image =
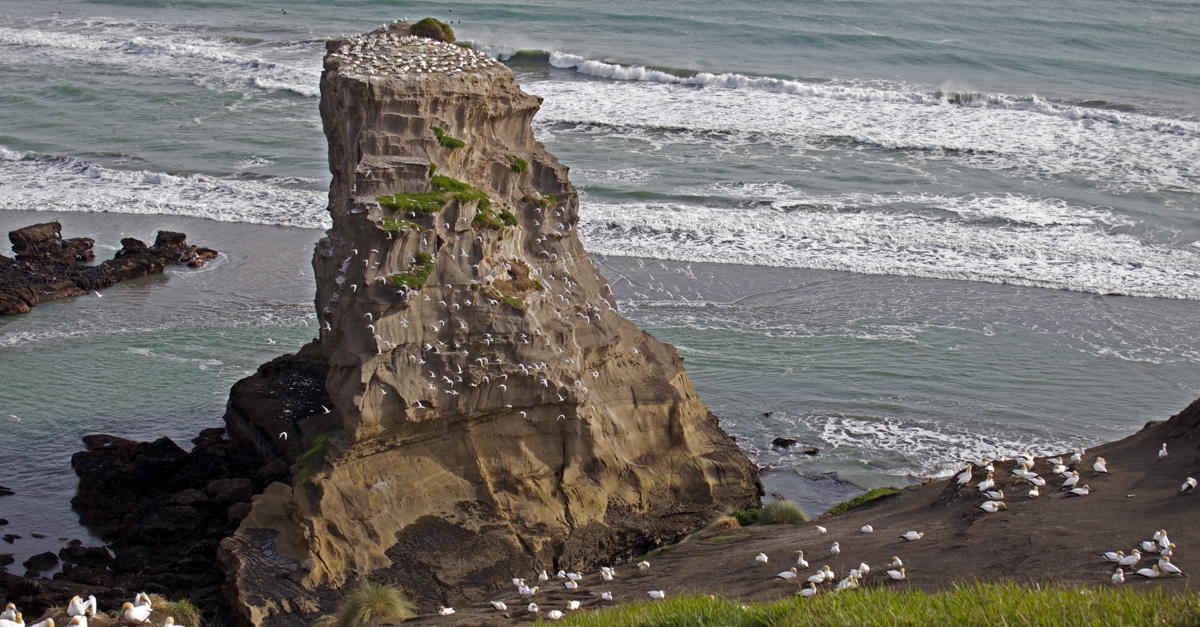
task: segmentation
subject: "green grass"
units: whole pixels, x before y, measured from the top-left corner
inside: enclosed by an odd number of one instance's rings
[[[760,515],[760,510],[753,508],[734,510],[730,515],[737,520],[740,526],[745,527],[757,523]]]
[[[712,543],[716,543],[736,541],[748,538],[749,536],[745,534],[741,534],[739,535],[723,535],[710,537],[703,540],[701,542]]]
[[[510,170],[519,175],[523,173],[527,170],[528,166],[527,160],[508,154],[507,159],[510,165]]]
[[[154,607],[174,617],[176,624],[185,627],[200,627],[203,621],[201,611],[186,598],[182,598],[176,601],[171,601],[159,594],[151,594],[150,597]]]
[[[827,511],[826,514],[833,515],[839,514],[858,506],[873,500],[879,498],[900,492],[902,489],[892,486],[873,489],[864,494],[834,506]]]
[[[539,200],[539,204],[544,208],[549,207],[556,206],[558,202],[558,197],[552,194],[542,196]]]
[[[323,627],[358,627],[385,618],[396,618],[405,619],[415,616],[415,606],[411,603],[400,589],[393,585],[367,582],[359,588],[345,597],[337,613],[331,616],[323,617],[316,622]]]
[[[635,563],[653,558],[663,551],[668,546],[664,545],[653,549],[640,556],[633,559],[632,561]]]
[[[484,192],[468,184],[449,177],[433,174],[430,178],[430,184],[435,190],[449,193],[457,200],[463,203],[477,201],[479,210],[486,212],[490,211],[490,201]]]
[[[388,217],[383,217],[380,224],[382,229],[392,231],[397,231],[418,230],[422,227],[413,223]]]
[[[464,147],[466,143],[459,139],[452,137],[444,132],[444,130],[435,126],[430,126],[431,130],[433,130],[441,146],[453,149]]]
[[[445,194],[436,191],[421,193],[398,193],[390,195],[377,196],[375,200],[392,211],[401,212],[433,213],[440,211],[449,200]]]
[[[411,28],[412,34],[423,37],[440,41],[451,43],[455,42],[455,36],[450,26],[444,22],[431,17],[427,17],[413,24]]]
[[[429,254],[423,252],[416,255],[416,262],[408,271],[392,275],[391,279],[397,287],[406,287],[416,290],[423,288],[427,281],[429,276],[435,268],[432,258]]]
[[[567,627],[908,627],[944,626],[967,627],[1090,627],[1149,626],[1180,627],[1200,625],[1200,596],[1190,593],[1175,595],[1159,590],[1136,590],[1132,588],[1082,588],[1003,583],[999,584],[969,584],[932,594],[902,586],[868,587],[850,592],[834,593],[824,589],[812,599],[794,598],[768,603],[742,602],[704,596],[688,596],[626,604],[599,611],[573,614],[559,623]]]
[[[761,525],[768,525],[787,524],[791,525],[800,524],[808,521],[808,517],[798,505],[784,499],[778,499],[762,507],[757,523]]]
[[[514,214],[507,209],[501,212],[500,217],[502,223],[508,226],[518,226],[518,221]]]

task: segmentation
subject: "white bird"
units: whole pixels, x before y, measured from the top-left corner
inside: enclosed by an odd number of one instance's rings
[[[978,492],[985,492],[992,489],[996,485],[992,474],[990,472],[986,479],[978,484]]]
[[[988,513],[995,513],[1002,509],[1006,509],[1006,505],[1001,501],[996,501],[992,500],[990,501],[986,501],[978,507]]]
[[[613,599],[611,592],[602,592],[600,596],[602,600],[608,601],[612,601]]]
[[[860,563],[857,570],[864,576],[869,575],[871,568],[864,562]]]
[[[892,579],[895,580],[902,580],[906,579],[906,570],[902,567],[898,570],[889,570],[885,573]]]
[[[967,484],[971,480],[973,472],[973,465],[969,464],[956,478],[958,485],[963,485]]]
[[[600,575],[603,581],[613,581],[614,576],[611,571],[601,571]]]
[[[552,610],[547,613],[547,618],[551,620],[557,620],[561,619],[564,615],[563,611],[557,610]]]
[[[804,557],[804,551],[800,550],[795,551],[798,555],[797,561],[796,563],[798,568],[803,569],[807,569],[809,566],[808,560],[807,562]]]
[[[568,602],[567,607],[568,610],[573,611],[578,610],[581,606],[581,602],[577,600],[572,600]]]
[[[1032,489],[1027,492],[1029,498],[1036,498],[1041,495],[1037,487],[1036,486]]]
[[[1184,493],[1194,491],[1197,489],[1198,482],[1195,478],[1189,477],[1182,485],[1180,493]]]
[[[806,598],[811,598],[817,593],[817,589],[815,583],[809,583],[807,587],[801,588],[800,595]]]
[[[865,525],[860,528],[860,532],[867,533],[872,533],[875,531],[874,530],[873,526],[869,525]]]
[[[1102,457],[1097,457],[1093,467],[1096,472],[1101,473],[1108,474],[1108,472],[1105,459]]]
[[[781,572],[775,578],[786,581],[791,580],[797,577],[797,569],[794,567],[789,570]]]
[[[579,573],[573,572],[566,572],[566,578],[572,581],[576,582],[581,581],[583,577]]]
[[[74,596],[68,604],[67,612],[69,616],[85,616],[87,615],[94,616],[96,612],[97,604],[95,596],[91,596],[85,601],[78,596]]]
[[[1160,577],[1161,573],[1158,565],[1154,565],[1150,568],[1144,568],[1137,570],[1136,574],[1143,577],[1148,578],[1155,578]]]
[[[491,605],[498,611],[507,611],[507,606],[504,602],[500,601],[496,601],[492,600],[494,601],[490,601]]]
[[[1160,547],[1165,548],[1171,544],[1167,536],[1167,532],[1164,528],[1155,534],[1155,539],[1158,543]]]
[[[1159,547],[1157,543],[1153,541],[1142,541],[1140,545],[1143,553],[1156,553],[1159,551]]]
[[[1038,487],[1045,487],[1046,483],[1045,479],[1035,475],[1031,477],[1027,477],[1027,481],[1034,485]]]
[[[1055,466],[1062,465],[1063,460],[1061,456],[1057,456],[1059,457],[1049,458],[1045,460],[1046,465]]]
[[[760,553],[756,555],[755,559],[756,563],[767,564],[769,560],[768,556],[764,553]]]
[[[1158,562],[1158,567],[1162,573],[1171,574],[1175,574],[1181,576],[1186,576],[1175,564],[1171,563],[1169,557],[1161,557]]]
[[[660,600],[665,599],[665,592],[661,590],[651,590],[646,592],[651,599]]]
[[[648,570],[650,567],[650,563],[647,561],[640,561],[636,566],[637,570],[642,571]]]
[[[841,550],[838,542],[834,542],[830,549],[830,553],[835,557],[840,555]]]
[[[1067,476],[1071,472],[1068,466],[1061,464],[1054,466],[1053,470],[1054,474],[1062,476]]]
[[[1003,500],[1004,496],[1003,490],[991,490],[986,492],[981,495],[991,500]]]
[[[1121,568],[1117,568],[1113,574],[1111,578],[1112,583],[1117,585],[1125,583],[1124,573]]]
[[[73,617],[69,623],[69,627],[88,627],[88,622],[86,616],[77,616]]]
[[[11,619],[0,619],[0,627],[25,627],[25,623],[21,612],[13,612]]]
[[[438,614],[442,616],[447,616],[455,614],[455,610],[451,607],[439,606]]]
[[[814,574],[808,577],[806,581],[812,584],[819,584],[824,582],[826,578],[825,571],[823,570],[819,570]]]
[[[893,556],[892,561],[889,565],[890,568],[898,568],[903,566],[903,561],[897,556]]]
[[[152,611],[152,607],[143,605],[135,607],[132,603],[126,602],[122,607],[122,617],[127,623],[136,624],[148,622],[149,616]]]
[[[916,541],[922,538],[925,534],[923,532],[909,531],[899,537],[909,541]]]
[[[1118,564],[1120,567],[1130,567],[1136,564],[1141,558],[1141,551],[1135,548],[1131,553],[1123,558]]]
[[[540,574],[538,575],[537,580],[540,582],[546,582],[549,580],[549,576],[545,570],[542,570]]]
[[[1080,479],[1080,475],[1076,472],[1072,472],[1070,477],[1066,479],[1061,489],[1066,489],[1071,488],[1077,485]]]
[[[539,613],[539,608],[536,603],[530,602],[526,608],[528,612],[533,613]]]
[[[525,585],[523,579],[515,577],[511,579],[512,584],[517,587],[521,587]]]
[[[578,588],[578,583],[569,579],[568,581],[564,582],[564,587],[569,590],[574,590]]]
[[[528,588],[523,586],[518,589],[519,595],[523,598],[525,598],[533,596],[540,590],[539,586]]]
[[[815,528],[819,535],[827,533],[827,531],[826,527],[819,525],[815,525],[814,528]]]
[[[1089,494],[1091,490],[1089,485],[1084,485],[1082,488],[1078,487],[1074,488],[1068,493],[1067,497],[1074,496],[1085,496]]]
[[[16,606],[11,602],[6,605],[4,612],[0,612],[0,620],[15,621],[16,619]]]
[[[849,576],[844,579],[839,581],[835,586],[835,590],[839,591],[855,589],[859,587],[856,578],[852,576]]]
[[[1170,544],[1164,548],[1160,551],[1160,555],[1167,557],[1172,557],[1174,554],[1174,549],[1176,548],[1175,544]]]
[[[48,618],[40,622],[28,625],[28,627],[55,627],[55,624],[53,618]]]
[[[1108,561],[1116,563],[1120,563],[1125,557],[1123,551],[1119,551],[1115,552],[1110,551],[1102,554],[1102,556]]]
[[[1161,448],[1158,453],[1158,457],[1160,460],[1165,458],[1168,454],[1167,449],[1167,444],[1163,443]]]

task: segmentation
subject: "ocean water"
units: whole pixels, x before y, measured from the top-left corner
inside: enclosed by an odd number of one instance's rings
[[[294,349],[311,337],[311,246],[326,226],[327,153],[317,108],[323,39],[427,14],[451,21],[459,37],[509,63],[524,89],[545,99],[534,132],[571,170],[582,201],[580,235],[614,284],[624,315],[680,349],[699,392],[757,463],[772,466],[767,485],[817,511],[863,489],[948,472],[970,457],[1111,440],[1178,411],[1200,393],[1200,7],[1196,2],[754,2],[305,2],[106,0],[29,3],[0,2],[0,230],[60,218],[68,236],[92,235],[101,255],[112,254],[124,233],[152,240],[155,229],[176,229],[224,254],[199,272],[181,269],[0,321],[0,482],[19,494],[0,498],[0,514],[23,539],[2,548],[22,558],[83,534],[65,502],[75,489],[68,459],[87,431],[179,439],[219,422],[229,385],[274,355]],[[821,448],[816,457],[770,447],[776,435]]]

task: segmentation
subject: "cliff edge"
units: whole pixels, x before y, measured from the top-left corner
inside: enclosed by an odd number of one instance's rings
[[[542,101],[521,91],[507,67],[470,49],[411,35],[407,23],[396,23],[364,35],[327,43],[320,108],[329,145],[331,229],[314,254],[320,337],[297,355],[273,362],[233,389],[226,419],[231,433],[292,464],[291,483],[274,483],[255,499],[252,511],[221,548],[234,607],[251,624],[298,624],[335,608],[341,590],[364,578],[399,582],[422,609],[480,601],[517,575],[621,561],[701,527],[721,510],[757,505],[761,489],[754,467],[697,396],[676,352],[620,316],[606,280],[600,276],[577,237],[578,197],[565,168],[534,139],[530,124]],[[324,374],[324,396],[299,383]]]

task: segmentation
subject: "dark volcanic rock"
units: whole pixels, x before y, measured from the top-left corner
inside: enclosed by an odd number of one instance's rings
[[[46,552],[32,556],[21,564],[30,571],[38,572],[54,568],[59,562],[58,557],[53,552]]]
[[[61,226],[57,221],[30,226],[8,233],[16,259],[0,255],[0,315],[26,313],[39,302],[84,294],[90,290],[99,290],[118,282],[161,272],[170,264],[184,264],[197,268],[216,256],[217,252],[210,249],[188,245],[184,234],[160,230],[153,247],[129,237],[122,240],[123,247],[112,260],[94,266],[78,265],[94,259],[93,240],[89,238],[62,239]]]
[[[772,446],[779,448],[788,448],[798,443],[796,439],[777,437],[772,442]]]

